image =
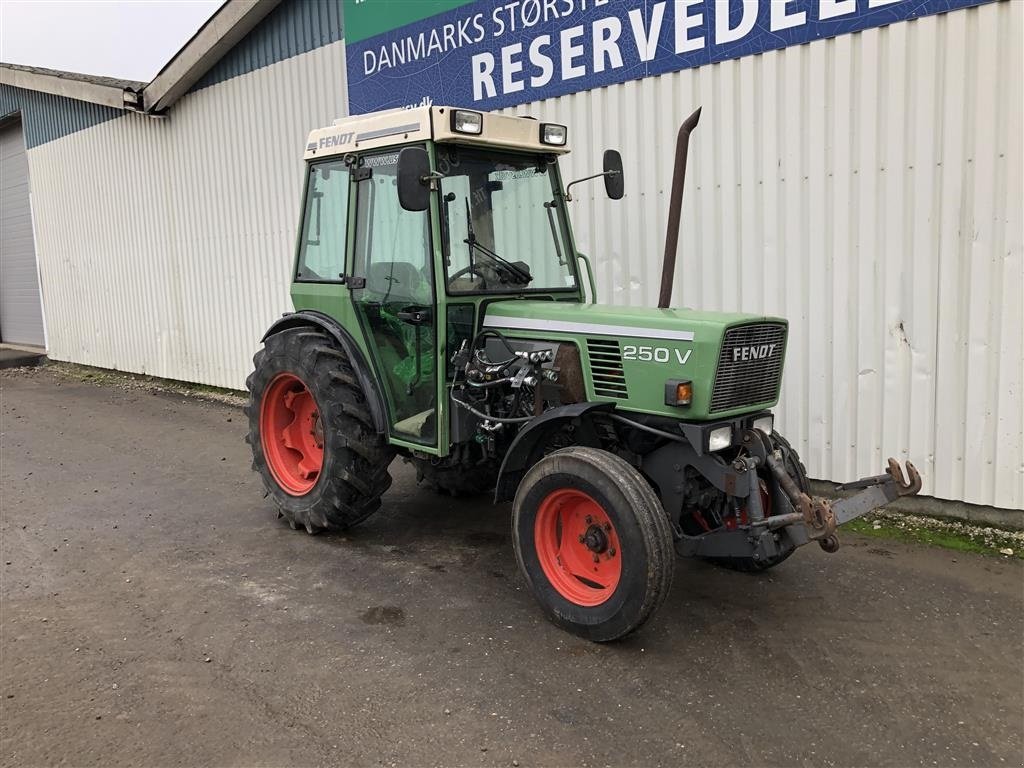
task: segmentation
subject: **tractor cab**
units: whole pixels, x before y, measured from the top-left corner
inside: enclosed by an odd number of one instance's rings
[[[305,156],[308,168],[293,294],[296,307],[320,308],[332,317],[352,315],[356,344],[373,364],[386,402],[387,428],[394,442],[429,453],[445,455],[448,442],[446,388],[453,375],[441,350],[454,350],[473,336],[487,304],[503,298],[537,298],[578,303],[584,300],[581,276],[557,164],[558,156],[569,151],[564,125],[443,107],[425,107],[343,119],[310,135]],[[621,161],[606,174],[621,177]],[[615,152],[605,159],[614,166]]]

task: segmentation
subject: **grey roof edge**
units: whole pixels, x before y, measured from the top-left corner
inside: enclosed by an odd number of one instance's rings
[[[155,114],[162,113],[189,90],[206,72],[275,8],[282,0],[227,0],[149,83],[11,64],[0,62],[0,83],[32,91],[41,92],[120,109]]]
[[[142,91],[142,110],[148,113],[161,112],[169,107],[189,90],[203,75],[277,6],[282,0],[227,0]]]
[[[99,104],[120,109],[133,109],[138,102],[137,95],[147,86],[143,82],[104,77],[0,62],[0,83],[33,91],[41,92]]]

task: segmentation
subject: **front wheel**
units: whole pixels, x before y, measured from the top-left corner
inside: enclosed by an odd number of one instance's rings
[[[671,529],[661,504],[642,475],[624,460],[606,451],[584,447],[571,447],[549,454],[530,469],[518,488],[513,507],[513,541],[518,564],[536,600],[555,624],[581,637],[600,642],[621,638],[640,627],[663,602],[671,586],[675,563]]]

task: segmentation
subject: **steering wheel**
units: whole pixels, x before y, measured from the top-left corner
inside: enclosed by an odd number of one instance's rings
[[[480,282],[479,288],[483,290],[487,290],[487,277],[484,273],[479,264],[474,264],[462,268],[449,276],[449,289],[455,281],[468,275],[473,275],[479,278]]]

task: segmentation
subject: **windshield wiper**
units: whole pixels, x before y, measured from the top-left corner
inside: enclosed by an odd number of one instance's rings
[[[529,284],[532,280],[532,275],[521,267],[509,261],[477,241],[472,223],[468,197],[465,201],[466,208],[468,237],[462,241],[470,247],[470,253],[472,257],[473,249],[477,249],[496,263],[506,269],[524,285]]]
[[[505,259],[484,246],[475,240],[470,238],[466,238],[462,241],[467,244],[472,248],[478,249],[484,255],[491,259],[502,268],[507,270],[516,278],[525,285],[532,281],[532,275],[521,267]]]

